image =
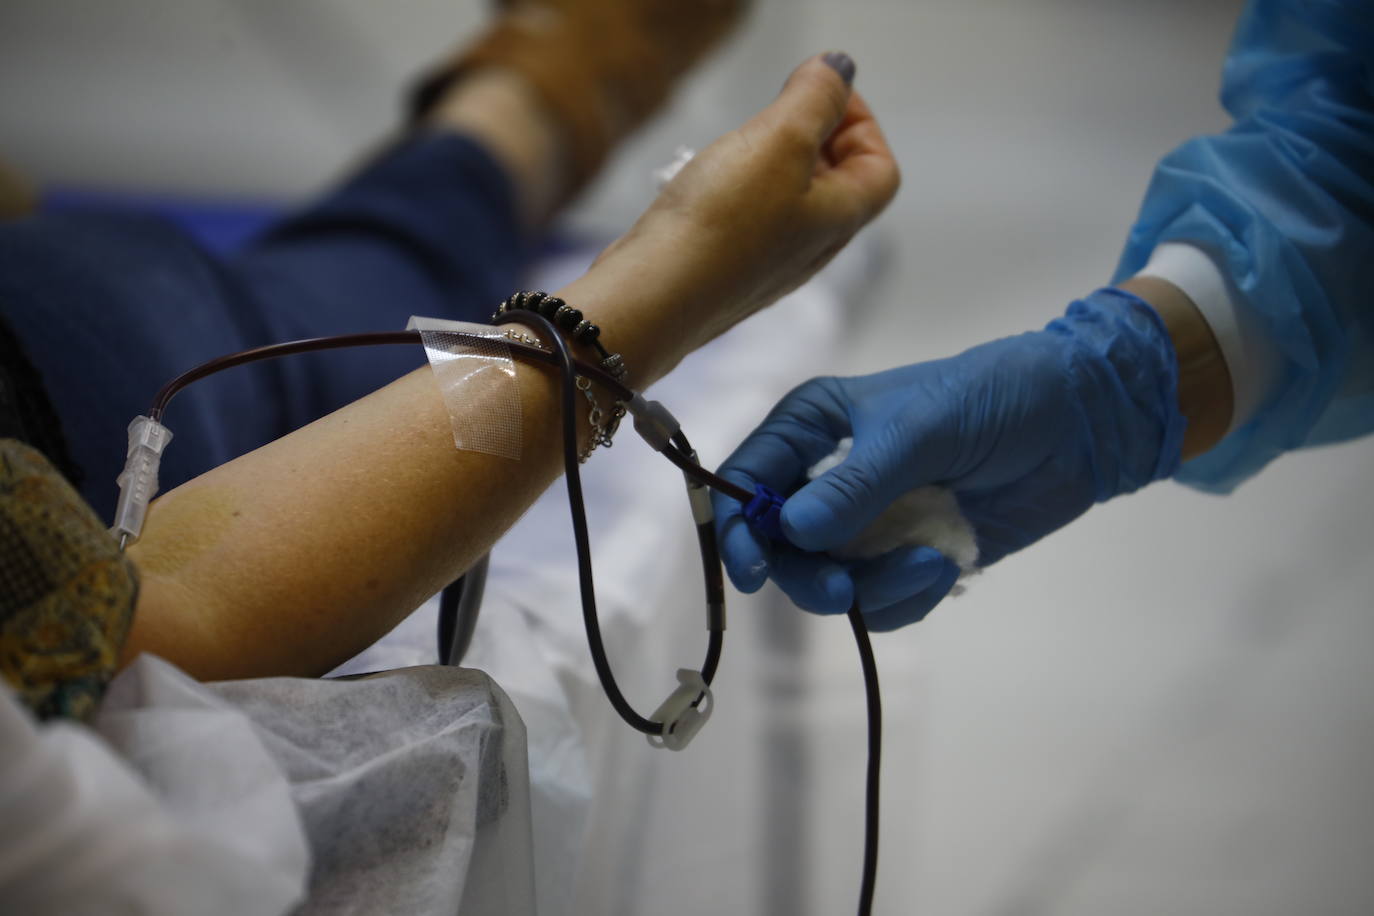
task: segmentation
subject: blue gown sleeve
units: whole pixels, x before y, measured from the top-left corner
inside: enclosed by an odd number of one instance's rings
[[[1242,13],[1223,70],[1221,101],[1235,122],[1226,133],[1192,139],[1165,157],[1157,168],[1115,274],[1116,282],[1139,272],[1158,243],[1175,241],[1193,244],[1207,251],[1222,267],[1241,306],[1257,318],[1283,360],[1276,382],[1255,415],[1210,451],[1182,465],[1175,478],[1204,490],[1228,492],[1286,450],[1354,438],[1374,430],[1374,5],[1366,0],[1252,0]]]

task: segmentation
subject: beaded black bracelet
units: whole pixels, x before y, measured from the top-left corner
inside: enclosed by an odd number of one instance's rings
[[[600,340],[600,328],[585,317],[582,312],[559,297],[538,290],[516,292],[500,304],[493,315],[493,320],[506,313],[515,310],[535,311],[567,332],[575,342],[594,348],[600,358],[599,367],[618,381],[624,382],[627,373],[622,356],[608,351]],[[588,379],[579,377],[577,386],[589,403],[590,409],[589,419],[592,429],[592,436],[586,449],[579,457],[584,463],[597,446],[609,447],[626,410],[622,403],[616,401],[607,417],[597,401]]]
[[[580,310],[570,305],[560,298],[541,291],[517,291],[501,303],[493,316],[493,320],[508,311],[521,309],[534,311],[548,319],[567,332],[575,342],[595,349],[600,358],[599,367],[621,382],[627,375],[622,355],[610,353],[599,339],[601,328],[585,318]]]

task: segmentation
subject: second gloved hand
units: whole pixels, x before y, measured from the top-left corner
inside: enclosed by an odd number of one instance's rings
[[[950,590],[960,570],[929,546],[904,547],[870,560],[840,560],[825,554],[850,542],[891,503],[915,487],[937,484],[951,488],[977,535],[981,565],[987,565],[1061,527],[1096,503],[1172,474],[1178,465],[1185,422],[1177,407],[1177,365],[1170,339],[1158,315],[1143,301],[1121,290],[1103,289],[1076,303],[1044,330],[991,342],[957,356],[860,377],[815,379],[790,392],[722,466],[722,475],[750,489],[758,482],[789,496],[781,511],[782,528],[791,545],[773,544],[748,526],[737,501],[715,497],[726,569],[737,588],[752,593],[771,577],[801,607],[821,613],[843,613],[857,599],[872,629],[886,631],[920,619]],[[847,436],[854,437],[853,450],[843,463],[807,484],[805,472]]]

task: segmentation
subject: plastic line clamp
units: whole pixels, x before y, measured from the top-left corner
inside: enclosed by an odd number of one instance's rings
[[[678,669],[677,675],[679,686],[650,717],[651,721],[662,723],[663,729],[662,734],[646,736],[650,746],[677,751],[685,748],[710,717],[713,706],[713,696],[701,673],[690,669]]]

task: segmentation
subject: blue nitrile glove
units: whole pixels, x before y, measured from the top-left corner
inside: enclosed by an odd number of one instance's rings
[[[836,560],[823,554],[849,542],[897,497],[920,485],[950,486],[977,535],[981,565],[987,565],[1063,526],[1090,506],[1172,474],[1178,465],[1185,422],[1177,408],[1177,365],[1171,341],[1159,316],[1139,298],[1118,289],[1103,289],[1076,303],[1044,330],[991,342],[957,356],[860,377],[815,379],[790,392],[723,465],[721,475],[752,490],[757,482],[789,496],[781,511],[782,530],[792,545],[772,543],[746,524],[739,502],[717,495],[715,507],[726,569],[737,588],[753,593],[770,577],[802,608],[822,613],[844,613],[857,597],[871,630],[889,630],[920,619],[950,590],[960,570],[930,547],[904,547],[867,561]],[[853,435],[855,445],[846,461],[807,484],[806,469],[835,450],[838,439]]]

